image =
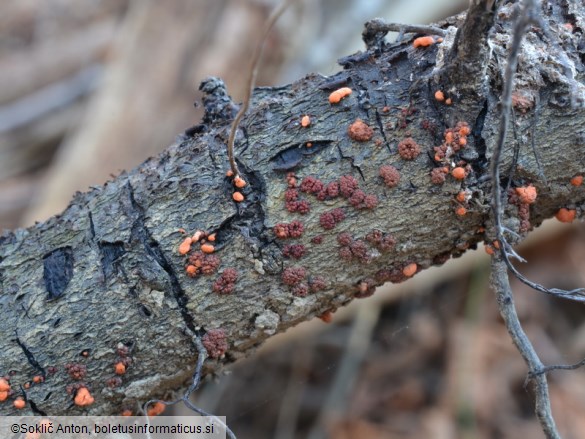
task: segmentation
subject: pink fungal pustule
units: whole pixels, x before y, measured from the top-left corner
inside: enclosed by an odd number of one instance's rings
[[[212,329],[207,332],[202,338],[202,343],[206,350],[210,358],[217,359],[224,355],[228,348],[227,338],[224,329]]]
[[[233,293],[235,288],[235,284],[238,278],[238,272],[233,268],[226,268],[214,283],[212,287],[213,291],[218,294],[223,295],[227,295]]]
[[[362,190],[358,189],[353,192],[351,197],[349,198],[349,202],[354,208],[359,209],[371,209],[375,208],[378,204],[378,199],[376,195],[370,194],[365,194]]]
[[[370,256],[368,252],[368,248],[364,241],[360,240],[354,240],[348,232],[342,232],[337,236],[337,240],[340,245],[338,252],[340,258],[349,261],[353,260],[354,258],[359,260],[361,262],[368,263],[370,260]]]
[[[350,234],[346,232],[342,232],[337,235],[337,239],[338,243],[342,246],[349,246],[353,241],[353,239]]]
[[[378,204],[378,199],[376,195],[372,194],[368,194],[365,198],[363,204],[363,208],[368,209],[374,209]]]
[[[200,273],[205,275],[209,275],[215,273],[221,262],[221,260],[218,256],[211,254],[206,254],[200,251],[198,251],[191,254],[188,260],[190,266],[194,267],[194,270],[188,270],[189,276],[194,277]]]
[[[308,295],[309,291],[309,286],[304,282],[300,282],[292,288],[292,292],[293,296],[298,297],[305,297]]]
[[[284,284],[290,286],[294,286],[298,284],[304,280],[306,276],[306,269],[303,267],[288,267],[284,269],[281,277]]]
[[[357,291],[354,296],[356,298],[366,298],[371,296],[375,293],[376,283],[372,278],[366,278],[358,283],[357,287]]]
[[[297,189],[294,188],[290,188],[285,191],[285,202],[289,203],[287,202],[297,201],[299,194]]]
[[[351,197],[355,190],[357,190],[359,186],[357,180],[352,176],[350,175],[340,176],[339,183],[339,188],[341,195],[345,198]]]
[[[421,153],[421,149],[419,145],[415,142],[413,138],[409,137],[400,142],[398,146],[398,150],[399,154],[403,159],[408,160],[412,160],[416,158]]]
[[[343,247],[339,248],[338,253],[341,259],[348,261],[350,261],[353,259],[353,255],[349,246],[341,246]]]
[[[87,371],[87,369],[85,365],[78,363],[68,363],[66,364],[65,365],[65,369],[71,378],[75,380],[81,380],[85,378]]]
[[[302,214],[302,215],[306,214],[311,211],[310,210],[310,205],[308,201],[304,200],[300,201],[294,201],[286,202],[285,206],[289,212],[294,213],[296,212]]]
[[[297,238],[301,237],[304,231],[304,226],[299,220],[295,220],[290,223],[279,223],[274,226],[273,231],[276,237],[280,239]]]
[[[366,235],[366,240],[379,249],[380,251],[385,252],[393,249],[396,243],[395,239],[390,233],[386,234],[376,228]]]
[[[360,119],[358,118],[349,126],[348,130],[348,134],[351,139],[360,142],[365,142],[371,140],[374,132],[372,128]]]
[[[368,262],[369,260],[368,249],[366,244],[361,240],[356,240],[351,243],[349,247],[354,257],[358,259],[362,262]]]
[[[335,226],[345,218],[345,213],[340,207],[335,209],[322,213],[320,217],[320,224],[324,229],[329,230],[333,229]]]
[[[446,173],[444,168],[435,168],[431,170],[431,182],[436,185],[443,185],[446,179]]]
[[[376,280],[381,283],[385,282],[398,283],[404,282],[407,278],[403,273],[401,269],[393,268],[388,269],[383,269],[378,271],[375,275]]]
[[[312,238],[311,239],[311,243],[317,245],[322,244],[323,240],[323,236],[321,235],[317,235]]]
[[[324,184],[320,180],[315,177],[311,176],[306,176],[302,181],[300,187],[300,191],[313,194],[317,194],[323,190]]]
[[[325,290],[327,287],[327,283],[323,277],[319,276],[314,276],[309,279],[309,285],[310,291],[314,293]]]
[[[385,185],[391,188],[397,186],[400,180],[400,174],[398,170],[394,166],[388,165],[384,165],[379,168],[379,173],[380,177],[384,180]]]
[[[293,244],[291,245],[285,245],[283,249],[283,256],[289,258],[299,259],[303,257],[306,253],[306,249],[304,245],[300,244]]]
[[[353,193],[349,199],[349,203],[355,208],[360,208],[366,196],[366,195],[362,190],[358,189],[353,192]]]

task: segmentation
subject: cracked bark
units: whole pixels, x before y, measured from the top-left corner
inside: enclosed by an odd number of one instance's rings
[[[226,147],[230,122],[237,108],[230,100],[222,82],[213,78],[202,83],[206,113],[202,124],[188,130],[159,157],[146,160],[140,167],[84,194],[78,194],[63,213],[28,229],[11,231],[0,238],[0,302],[2,308],[0,374],[9,376],[15,395],[35,375],[45,375],[45,381],[26,390],[27,412],[55,414],[116,414],[152,398],[169,396],[189,379],[197,358],[191,332],[222,328],[230,345],[224,358],[206,363],[206,374],[243,357],[270,336],[352,300],[362,280],[380,283],[380,270],[397,270],[414,261],[421,270],[458,256],[487,237],[477,231],[488,220],[490,188],[488,163],[499,119],[498,97],[510,28],[511,5],[504,5],[495,16],[491,45],[480,83],[486,86],[476,101],[468,99],[462,77],[444,75],[439,68],[448,57],[460,16],[440,24],[447,33],[444,44],[414,50],[410,41],[369,47],[367,52],[342,59],[343,71],[331,78],[312,74],[288,86],[256,89],[251,107],[238,132],[235,149],[239,169],[249,185],[243,190],[246,200],[238,205],[231,200],[233,188],[225,173],[228,166]],[[530,182],[539,188],[539,199],[529,212],[534,227],[563,207],[584,208],[585,189],[570,186],[569,179],[585,170],[585,120],[582,109],[570,107],[568,79],[548,43],[534,28],[524,41],[516,92],[524,99],[517,102],[514,130],[507,143],[519,147],[519,161],[512,180],[516,186]],[[291,214],[285,209],[286,171],[292,169],[301,177],[313,175],[328,183],[344,175],[354,175],[365,192],[376,194],[380,204],[373,210],[355,210],[342,198],[320,202],[313,196],[302,194],[312,205],[308,215]],[[463,186],[449,177],[443,186],[431,185],[433,147],[441,143],[444,129],[465,120],[473,130],[461,155],[474,168],[462,185],[474,194],[465,217],[456,218],[454,197]],[[191,279],[184,272],[185,258],[177,254],[181,229],[216,232],[216,253],[221,259],[220,271],[233,266],[240,273],[234,294],[219,297],[210,287],[219,274]],[[583,7],[560,1],[545,11],[547,20],[575,68],[577,82],[583,80]],[[393,234],[398,244],[386,254],[369,247],[371,263],[340,262],[336,235],[348,230],[356,240],[374,229]],[[281,280],[282,269],[291,266],[304,266],[310,274],[326,276],[328,289],[304,298],[294,297]],[[304,236],[292,242],[305,244],[309,253],[297,262],[282,258],[283,241],[275,239],[272,226],[295,219],[304,222]],[[91,390],[96,403],[84,408],[74,406],[66,387],[78,383],[63,368],[67,364],[83,364],[87,370],[81,382]],[[375,130],[373,141],[361,143],[350,140],[346,128],[359,117]],[[403,161],[396,152],[399,141],[412,136],[424,151],[415,161]],[[333,230],[325,231],[318,222],[320,213],[340,206],[347,218]],[[378,176],[378,168],[389,163],[401,171],[400,185],[389,190]],[[120,342],[131,350],[132,363],[120,380],[113,380]],[[434,101],[432,83],[446,83],[455,103],[450,108]],[[338,105],[328,104],[328,91],[345,84],[355,91]],[[505,220],[508,228],[519,230],[517,207],[508,206]],[[504,154],[503,169],[510,169],[514,153],[510,146]],[[300,116],[309,113],[313,124],[301,129]],[[15,414],[12,404],[1,403],[0,414]],[[324,235],[323,244],[310,243],[315,235]],[[573,32],[562,24],[573,23]],[[532,145],[538,150],[539,166]]]

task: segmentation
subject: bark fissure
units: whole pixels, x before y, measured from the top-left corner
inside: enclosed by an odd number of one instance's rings
[[[163,251],[161,251],[159,243],[155,240],[146,225],[145,216],[146,213],[143,207],[136,201],[132,184],[127,181],[128,194],[131,205],[137,214],[132,227],[131,239],[134,243],[138,242],[142,244],[145,251],[164,271],[168,276],[172,290],[173,295],[179,308],[185,324],[191,331],[195,331],[196,327],[193,317],[186,307],[188,298],[179,281],[175,270],[168,260]]]

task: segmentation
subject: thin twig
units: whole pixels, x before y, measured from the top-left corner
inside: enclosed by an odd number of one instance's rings
[[[551,410],[547,379],[544,372],[545,368],[520,323],[515,307],[508,277],[506,264],[500,255],[494,255],[491,262],[492,272],[491,283],[494,290],[501,315],[514,344],[522,356],[529,369],[529,376],[534,383],[535,403],[535,411],[547,439],[560,439]]]
[[[580,361],[576,363],[569,365],[554,365],[546,366],[541,370],[528,377],[529,378],[531,378],[540,374],[544,374],[555,370],[575,370],[585,365],[585,358]]]
[[[153,399],[146,402],[143,407],[143,413],[145,414],[147,426],[149,426],[148,406],[151,404],[160,402],[166,406],[172,406],[182,402],[189,408],[200,415],[213,418],[217,422],[225,429],[229,439],[236,439],[235,435],[227,425],[213,414],[208,413],[194,405],[190,400],[190,396],[199,386],[201,379],[202,370],[204,362],[207,357],[207,352],[199,336],[195,334],[194,341],[198,354],[196,367],[190,385],[182,397],[172,401],[166,401],[157,399]],[[151,435],[147,433],[149,439]]]
[[[229,135],[227,149],[229,164],[234,178],[239,176],[239,170],[234,155],[234,147],[235,139],[238,127],[241,120],[247,111],[249,107],[258,71],[259,63],[268,35],[278,19],[287,8],[294,0],[283,0],[273,11],[265,24],[259,44],[257,45],[253,54],[248,77],[246,81],[246,93],[242,104],[232,123]]]

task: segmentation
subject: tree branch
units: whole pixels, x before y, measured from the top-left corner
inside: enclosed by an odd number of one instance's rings
[[[243,136],[235,148],[240,174],[250,184],[242,189],[246,200],[234,204],[225,148],[235,109],[221,80],[211,78],[203,82],[205,114],[202,124],[191,128],[157,158],[151,158],[132,171],[76,197],[62,214],[25,230],[6,233],[0,239],[0,301],[2,308],[0,373],[9,375],[13,398],[24,391],[28,402],[24,411],[53,414],[117,414],[155,398],[172,399],[172,393],[190,380],[198,355],[190,334],[199,333],[211,358],[206,361],[204,374],[216,373],[224,365],[239,360],[272,335],[344,305],[356,297],[366,297],[385,281],[403,282],[416,272],[458,256],[486,238],[482,230],[490,214],[491,181],[487,164],[495,144],[500,110],[496,98],[500,93],[499,63],[512,29],[503,10],[494,33],[485,97],[479,113],[454,101],[458,117],[445,125],[445,107],[429,95],[430,85],[419,87],[433,77],[438,54],[451,50],[450,44],[413,48],[411,40],[384,44],[344,63],[345,70],[330,78],[313,74],[281,88],[256,88],[250,109],[240,124]],[[529,54],[541,54],[521,59],[519,76],[530,96],[539,96],[537,121],[535,105],[524,107],[516,116],[520,167],[515,170],[514,185],[529,181],[540,189],[538,200],[530,209],[531,228],[570,204],[580,213],[585,199],[584,187],[571,187],[568,179],[583,171],[585,120],[582,109],[562,107],[569,94],[562,67],[548,51],[548,42],[529,32]],[[449,145],[447,133],[459,123],[467,123],[470,129],[466,145],[446,159],[434,160],[436,145]],[[179,230],[207,232],[206,251],[213,247],[215,259],[198,252],[202,241],[192,242],[190,251],[182,256],[177,249],[185,237]],[[507,205],[503,224],[523,237],[517,205]],[[566,57],[582,69],[576,35],[566,33]],[[464,181],[446,173],[443,184],[432,183],[433,170],[453,171],[455,166],[466,168]],[[80,387],[87,387],[96,401],[89,406],[76,405],[73,398]],[[353,92],[338,103],[329,103],[329,92],[342,85],[350,86]],[[510,166],[514,159],[513,151],[503,151],[502,166]],[[531,133],[535,136],[541,167],[534,161]],[[0,403],[1,414],[17,413],[10,403]],[[126,364],[123,376],[114,372],[119,362]],[[300,126],[302,115],[310,115],[310,126]],[[303,234],[298,227],[287,227],[295,220],[303,224]],[[324,193],[317,182],[312,177],[329,186]],[[33,382],[34,375],[43,375],[43,383]],[[571,14],[585,15],[582,6]],[[560,24],[563,17],[550,18]]]

